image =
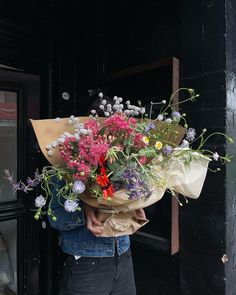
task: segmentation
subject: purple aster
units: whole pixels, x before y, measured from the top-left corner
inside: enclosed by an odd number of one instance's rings
[[[162,150],[162,152],[166,155],[170,155],[171,154],[173,149],[172,148],[170,145],[166,145]]]
[[[177,111],[173,111],[172,113],[172,117],[176,119],[180,119],[181,118],[181,114]]]
[[[76,194],[80,194],[84,192],[85,190],[85,186],[83,182],[78,180],[76,182],[75,180],[72,191]]]
[[[152,123],[148,123],[145,129],[145,131],[147,134],[150,130],[155,128],[155,125]]]
[[[195,129],[193,128],[189,128],[186,132],[186,139],[189,141],[193,141],[195,139],[196,133]]]
[[[74,212],[76,211],[78,207],[78,203],[75,201],[70,200],[66,200],[64,204],[64,207],[66,211],[70,212]]]

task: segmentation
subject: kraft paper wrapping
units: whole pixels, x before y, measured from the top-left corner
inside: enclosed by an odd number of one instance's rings
[[[112,200],[104,204],[103,198],[94,198],[88,194],[84,194],[79,197],[89,205],[99,209],[97,210],[112,210],[112,213],[104,213],[102,217],[106,216],[105,220],[102,222],[104,230],[101,236],[106,237],[125,235],[132,234],[147,223],[148,219],[142,219],[136,215],[135,210],[149,206],[160,200],[164,196],[165,188],[159,187],[152,184],[151,189],[152,193],[150,197],[146,199],[144,197],[136,200],[130,200],[128,195],[124,189],[115,192]],[[54,166],[64,165],[64,163],[60,157],[58,148],[53,148],[53,155],[49,157],[46,147],[62,135],[65,131],[74,134],[73,130],[73,126],[68,123],[68,118],[61,118],[59,122],[54,119],[34,120],[30,119],[39,145],[42,152],[48,161]],[[175,144],[179,144],[185,133],[185,129],[180,126],[175,126],[178,133],[174,138],[170,138],[170,135],[167,131],[166,135],[170,142]],[[159,122],[155,122],[156,127],[160,130],[166,127],[166,123],[157,121]],[[79,117],[79,122],[84,124],[90,117]],[[104,118],[98,118],[99,125],[103,123]]]
[[[146,218],[142,218],[137,215],[135,211],[123,213],[124,212],[116,213],[109,213],[99,212],[98,210],[97,216],[98,220],[102,222],[104,229],[102,235],[104,237],[115,237],[125,235],[129,235],[134,233],[149,222]]]
[[[188,166],[187,164],[186,166],[184,157],[174,157],[174,153],[170,161],[164,166],[159,165],[153,166],[153,168],[160,178],[165,179],[166,183],[166,187],[189,198],[196,199],[199,197],[205,180],[208,169],[208,165],[211,159],[201,154],[196,152],[191,152],[192,159]]]

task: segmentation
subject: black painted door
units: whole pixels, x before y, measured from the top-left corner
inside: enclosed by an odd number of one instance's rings
[[[4,179],[4,170],[8,169],[15,179],[24,179],[28,175],[32,175],[38,164],[38,152],[35,143],[34,136],[28,119],[32,117],[38,119],[39,115],[40,81],[38,76],[24,73],[20,71],[0,69],[0,295],[15,294],[21,295],[26,294],[34,295],[39,293],[39,265],[40,249],[38,225],[33,218],[33,212],[28,208],[33,208],[33,198],[29,195],[24,195],[20,193],[13,193],[10,185],[8,181]]]

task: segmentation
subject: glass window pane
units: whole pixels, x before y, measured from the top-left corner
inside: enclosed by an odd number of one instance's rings
[[[12,295],[17,294],[17,244],[16,246],[17,240],[17,220],[10,220],[8,221],[0,222],[0,295]]]
[[[16,178],[17,174],[17,92],[5,91],[0,91],[0,152],[0,174],[1,178],[0,185],[0,202],[7,201],[11,201],[16,199],[16,194],[13,195],[11,187],[7,181],[2,181],[3,177],[3,170],[8,169]]]

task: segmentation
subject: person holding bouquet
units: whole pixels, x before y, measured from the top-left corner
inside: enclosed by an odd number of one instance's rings
[[[49,220],[52,227],[58,230],[59,234],[59,243],[62,250],[66,255],[60,287],[60,295],[135,295],[136,291],[133,268],[132,257],[130,247],[130,240],[128,235],[113,237],[100,237],[102,230],[102,223],[96,218],[96,209],[86,204],[81,202],[81,211],[72,212],[74,208],[69,208],[74,204],[64,204],[66,210],[58,202],[56,197],[51,202],[51,208],[55,216],[59,216],[55,222],[49,215]],[[57,196],[56,187],[60,188],[64,185],[64,181],[57,181],[55,178],[55,182],[52,188],[52,195]],[[100,98],[92,105],[92,109],[96,109],[99,113]],[[136,211],[141,218],[145,218],[145,212],[141,209]],[[78,186],[77,190],[81,190]]]

